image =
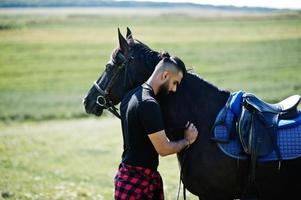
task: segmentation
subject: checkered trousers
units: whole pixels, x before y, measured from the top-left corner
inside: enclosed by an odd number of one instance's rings
[[[115,200],[164,200],[163,185],[162,179],[160,175],[157,171],[141,167],[132,166],[127,164],[121,163],[119,169],[115,178]]]

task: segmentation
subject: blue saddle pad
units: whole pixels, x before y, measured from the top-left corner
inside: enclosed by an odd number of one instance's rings
[[[301,157],[301,111],[298,116],[294,119],[288,120],[280,120],[279,124],[279,128],[277,132],[277,141],[283,160],[295,159],[296,158]],[[233,120],[237,119],[240,114],[241,108],[242,96],[243,92],[239,91],[230,95],[233,97],[230,103],[230,107],[227,111],[225,123],[227,125],[219,125],[215,127],[214,132],[214,137],[219,140],[225,140],[230,138],[229,132],[228,131],[232,125]],[[230,139],[230,141],[226,143],[217,143],[222,152],[229,156],[233,158],[240,159],[247,159],[248,157],[244,152],[241,145],[238,136]],[[271,161],[278,160],[277,154],[274,150],[271,154],[264,156],[258,158],[259,161]],[[220,118],[223,117],[220,112],[217,117],[216,121],[220,121]]]

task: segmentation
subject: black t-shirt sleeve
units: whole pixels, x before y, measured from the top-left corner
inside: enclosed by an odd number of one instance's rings
[[[138,116],[143,128],[144,128],[146,133],[149,134],[151,134],[159,131],[164,130],[164,126],[161,112],[160,105],[156,102],[152,100],[146,100],[142,102],[141,102],[138,109]]]

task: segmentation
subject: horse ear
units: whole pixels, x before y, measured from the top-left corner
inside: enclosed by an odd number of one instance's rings
[[[126,37],[127,39],[132,38],[133,38],[132,35],[132,34],[131,30],[127,27],[127,32]]]
[[[126,38],[130,44],[133,43],[134,43],[134,41],[131,30],[127,27],[127,31]]]
[[[119,46],[122,51],[127,51],[129,48],[129,46],[126,39],[124,38],[120,32],[120,30],[118,27],[118,34],[119,42]]]

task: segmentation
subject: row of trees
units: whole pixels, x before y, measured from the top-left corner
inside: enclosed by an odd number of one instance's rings
[[[127,1],[105,0],[0,0],[0,7],[98,7],[155,7],[163,7],[167,8],[174,7],[190,7],[206,9],[217,9],[235,11],[249,11],[253,12],[254,11],[258,12],[263,11],[271,11],[275,9],[263,8],[255,8],[245,7],[239,8],[231,6],[222,6],[202,5],[190,3],[178,3],[156,2],[144,2],[140,1],[138,2],[129,0]]]

